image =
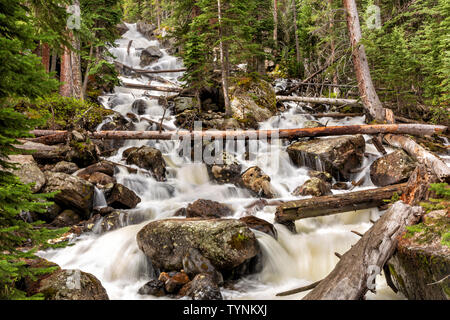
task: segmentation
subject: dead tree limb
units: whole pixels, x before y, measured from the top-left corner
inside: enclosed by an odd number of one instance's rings
[[[181,88],[180,88],[156,86],[147,85],[130,83],[123,83],[122,86],[126,88],[136,89],[145,90],[155,91],[168,92],[173,92],[180,93],[184,90]]]
[[[342,257],[331,273],[314,289],[303,300],[359,300],[364,297],[375,278],[373,273],[378,274],[394,252],[398,242],[397,237],[403,233],[407,226],[417,223],[419,220],[423,210],[421,207],[413,207],[400,201],[393,205],[359,241],[346,253]]]
[[[276,294],[276,296],[287,296],[292,295],[306,291],[313,289],[319,285],[321,281],[318,281],[306,286],[304,286],[299,288]]]
[[[344,99],[324,98],[304,97],[282,96],[277,96],[276,99],[280,102],[287,102],[291,101],[298,102],[310,103],[321,104],[325,104],[341,106],[354,105],[359,105],[359,104],[358,100],[352,99]]]
[[[413,158],[420,163],[433,170],[439,179],[443,181],[450,178],[450,169],[445,162],[438,157],[429,152],[413,140],[407,137],[399,135],[386,134],[383,139],[386,143],[394,147],[403,149]]]
[[[407,184],[399,184],[397,185],[374,189],[329,196],[315,197],[308,199],[287,202],[277,207],[275,221],[282,224],[291,221],[315,217],[324,216],[345,212],[353,211],[377,207],[384,204],[384,200],[389,200],[396,192],[399,196],[406,188]]]
[[[115,64],[116,65],[120,68],[122,68],[127,69],[139,74],[152,74],[171,73],[178,73],[186,71],[188,69],[183,68],[179,69],[163,70],[151,70],[135,69],[129,66],[128,66],[116,61]]]
[[[214,130],[189,132],[190,131],[171,131],[159,133],[158,131],[101,131],[88,134],[93,139],[156,140],[176,140],[188,138],[195,139],[228,139],[247,140],[274,139],[294,139],[304,137],[316,137],[345,135],[390,133],[415,135],[419,136],[437,134],[445,132],[448,127],[442,126],[402,124],[394,124],[392,125],[364,125],[342,126],[311,128],[291,129],[269,130],[228,131],[212,131]],[[38,130],[30,132],[37,137],[62,133],[66,131]]]

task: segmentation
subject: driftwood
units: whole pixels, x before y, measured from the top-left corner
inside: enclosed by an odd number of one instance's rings
[[[171,87],[154,86],[148,85],[138,84],[128,83],[124,83],[123,82],[122,87],[134,89],[148,90],[152,91],[171,92],[175,92],[179,93],[183,91],[183,89],[181,88],[175,87],[177,88]]]
[[[355,105],[359,105],[359,104],[358,100],[352,99],[346,99],[324,98],[304,97],[282,96],[277,96],[276,99],[280,102],[287,102],[291,101],[296,102],[310,103],[319,104],[326,104],[340,106]]]
[[[300,200],[287,202],[277,207],[275,222],[283,224],[287,222],[308,218],[330,215],[338,213],[353,211],[377,207],[383,205],[385,200],[389,200],[396,192],[399,196],[406,188],[407,184],[399,184],[397,185],[374,189],[329,196],[316,197]]]
[[[314,289],[303,300],[361,300],[367,292],[375,277],[382,269],[385,264],[395,251],[398,242],[397,237],[402,234],[407,226],[417,223],[419,220],[423,209],[420,207],[413,207],[400,201],[393,205],[359,241],[346,253],[342,257],[332,272]]]
[[[450,178],[450,169],[445,162],[444,163],[441,159],[429,152],[413,140],[409,138],[404,136],[398,135],[386,134],[383,139],[386,143],[394,147],[403,149],[413,158],[420,163],[433,170],[439,179],[446,180]],[[419,127],[419,124],[415,125]]]
[[[98,139],[153,140],[175,140],[188,138],[195,139],[207,138],[208,139],[230,139],[245,140],[276,139],[294,139],[304,137],[316,137],[345,135],[391,133],[416,135],[420,136],[425,135],[429,135],[446,132],[447,127],[443,126],[403,124],[395,124],[391,125],[365,125],[343,126],[312,128],[291,129],[269,130],[228,131],[198,131],[194,132],[184,131],[171,131],[167,132],[149,131],[102,131],[89,133],[90,138]],[[30,132],[37,137],[68,133],[65,131],[38,130]]]

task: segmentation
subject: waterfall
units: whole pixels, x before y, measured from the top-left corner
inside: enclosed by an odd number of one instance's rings
[[[102,282],[111,299],[155,299],[150,296],[139,296],[136,291],[148,280],[152,266],[137,246],[135,234],[150,221],[172,217],[177,210],[199,199],[213,200],[229,205],[235,212],[234,219],[246,215],[246,207],[256,199],[247,191],[230,184],[218,185],[210,181],[205,165],[179,156],[181,141],[129,141],[109,160],[125,164],[122,159],[122,154],[128,147],[149,145],[161,151],[168,166],[168,179],[164,182],[158,182],[150,176],[141,173],[131,174],[123,167],[115,175],[117,181],[134,191],[142,200],[136,209],[128,211],[128,218],[122,221],[125,227],[102,235],[94,233],[85,234],[74,240],[74,246],[38,253],[43,257],[59,264],[62,268],[79,269],[93,274]],[[334,216],[315,218],[296,222],[297,234],[290,233],[284,226],[275,225],[278,232],[278,240],[254,230],[263,254],[263,270],[258,274],[243,278],[231,288],[222,288],[225,299],[276,299],[275,294],[314,282],[323,278],[333,269],[337,262],[334,252],[345,253],[359,238],[349,231],[355,230],[363,233],[371,227],[370,219],[378,219],[381,213],[376,209],[345,213]],[[292,200],[292,191],[309,179],[307,168],[294,166],[286,151],[286,145],[281,141],[271,142],[255,141],[255,159],[246,160],[243,152],[231,145],[225,145],[225,151],[236,157],[244,169],[257,165],[272,178],[271,183],[279,196],[278,200]],[[105,106],[125,116],[132,111],[132,103],[139,98],[145,100],[148,106],[143,117],[159,122],[165,110],[156,99],[147,97],[142,90],[115,87],[115,93],[100,97]],[[157,41],[149,41],[138,32],[135,24],[127,24],[129,29],[110,51],[120,63],[139,69],[141,51],[149,46],[161,46]],[[260,124],[260,129],[288,129],[301,127],[312,117],[303,115],[304,111],[294,103],[285,103],[291,109]],[[152,70],[183,69],[182,61],[167,54],[166,50],[162,49],[162,57],[145,69]],[[384,279],[379,277],[377,295],[369,294],[369,298],[393,299],[398,298],[386,285]],[[325,118],[319,120],[324,124],[333,125],[364,124],[365,117],[339,119]],[[273,223],[275,207],[267,207],[255,212],[255,216]],[[168,86],[146,77],[129,78],[121,76],[127,82]],[[161,77],[178,85],[183,84],[179,79],[182,73],[162,74]],[[106,206],[102,191],[95,189],[95,206]],[[167,111],[163,124],[176,129],[174,115]],[[146,130],[149,122],[141,121],[136,124],[136,130]],[[131,219],[139,216],[142,224],[126,226]],[[375,187],[367,178],[365,184],[354,191]],[[366,157],[364,164],[368,168],[374,158]],[[167,94],[153,91],[147,93],[153,97]],[[282,298],[287,299],[298,299],[301,294]],[[277,83],[277,87],[285,87],[282,79]],[[368,174],[366,170],[360,173],[361,177]]]

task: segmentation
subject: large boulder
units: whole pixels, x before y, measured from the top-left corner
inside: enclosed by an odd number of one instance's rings
[[[89,177],[88,181],[93,184],[97,186],[105,186],[107,185],[116,183],[116,179],[115,178],[105,174],[101,172],[95,172]]]
[[[156,180],[161,182],[166,180],[166,164],[163,158],[161,151],[151,147],[144,146],[136,150],[136,149],[129,153],[126,159],[127,164],[132,164],[144,169],[146,169],[152,172]]]
[[[132,105],[132,111],[135,113],[139,115],[144,115],[149,105],[146,100],[140,99],[138,99],[134,101]]]
[[[146,22],[138,22],[137,25],[137,30],[146,38],[151,41],[156,39],[155,38],[154,33],[157,28],[155,25],[144,23]]]
[[[33,193],[39,192],[46,183],[46,178],[44,174],[40,169],[34,159],[32,155],[9,155],[9,161],[14,164],[18,168],[15,170],[10,170],[13,174],[20,178],[21,182],[25,184],[34,184],[31,188]]]
[[[144,67],[148,66],[157,61],[163,56],[163,54],[159,48],[155,46],[150,46],[148,47],[142,51],[140,59],[140,67]]]
[[[215,201],[200,199],[188,205],[184,210],[182,215],[186,216],[188,218],[202,218],[206,219],[219,218],[230,216],[234,213],[233,212],[230,207]]]
[[[77,270],[58,270],[47,277],[39,281],[35,288],[33,293],[39,293],[43,294],[46,300],[109,300],[107,293],[105,289],[100,282],[94,275]]]
[[[356,136],[347,136],[334,138],[320,139],[313,139],[308,141],[296,142],[291,145],[286,149],[292,161],[298,166],[306,166],[315,170],[324,171],[333,175],[339,181],[350,179],[351,170],[360,167],[362,163],[365,151],[365,140],[361,134]]]
[[[165,288],[165,284],[163,281],[156,279],[152,279],[139,289],[138,293],[141,295],[150,295],[158,297],[161,297],[166,295]]]
[[[400,236],[396,252],[392,258],[388,261],[388,265],[392,279],[397,289],[406,296],[410,300],[450,300],[450,239],[449,235],[450,225],[450,216],[447,210],[442,210],[428,213],[421,224],[409,227],[407,232]]]
[[[75,225],[81,222],[81,218],[77,213],[72,210],[65,210],[55,218],[51,224],[51,225],[59,228],[71,226]]]
[[[142,200],[131,190],[121,184],[116,183],[110,192],[109,191],[106,199],[107,205],[113,208],[118,209],[134,209]]]
[[[382,157],[378,159],[371,165],[370,170],[370,176],[372,181],[376,186],[383,187],[390,185],[401,183],[407,181],[414,170],[416,166],[416,164],[412,158],[402,150],[397,150],[392,153]]]
[[[270,182],[271,181],[270,177],[263,172],[259,167],[251,167],[241,175],[241,179],[240,184],[245,188],[249,190],[257,196],[270,199],[276,197],[276,193]]]
[[[77,173],[77,176],[86,180],[88,180],[92,174],[96,173],[102,173],[109,176],[113,176],[115,172],[115,166],[111,163],[107,161],[102,161],[100,162],[92,165],[82,170]]]
[[[125,24],[126,23],[121,23],[117,25],[116,28],[118,31],[121,37],[122,36],[127,32],[130,30],[129,29]]]
[[[195,106],[194,99],[190,97],[178,97],[174,99],[174,109],[176,114],[178,114],[184,112],[185,110],[189,110],[194,108]]]
[[[62,162],[58,162],[51,170],[53,172],[57,172],[69,174],[72,174],[79,170],[79,168],[75,163],[64,161],[60,161]]]
[[[276,94],[274,89],[271,84],[264,80],[258,79],[244,78],[235,85],[230,87],[230,102],[233,113],[233,117],[244,122],[254,121],[259,122],[266,121],[277,113],[276,100]]]
[[[183,267],[183,259],[192,247],[197,249],[203,256],[209,260],[218,271],[227,270],[232,270],[258,254],[259,248],[255,235],[250,230],[244,223],[237,220],[227,219],[211,219],[207,220],[197,219],[168,219],[151,222],[147,225],[138,233],[137,238],[138,246],[152,262],[154,267],[162,270],[173,271],[181,270]]]
[[[328,195],[332,194],[331,189],[331,184],[321,179],[314,177],[307,181],[301,186],[295,189],[293,193],[294,196],[312,196],[316,197]]]
[[[44,193],[49,193],[57,191],[61,191],[55,197],[54,201],[63,207],[72,209],[78,213],[84,218],[88,219],[93,208],[94,192],[94,186],[90,183],[78,177],[62,173],[45,172],[47,183],[43,190]]]

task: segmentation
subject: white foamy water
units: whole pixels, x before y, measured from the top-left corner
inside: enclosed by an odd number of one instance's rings
[[[110,160],[122,163],[122,152],[132,146],[149,145],[162,151],[168,167],[167,182],[159,182],[151,177],[140,174],[130,174],[122,167],[115,176],[118,181],[136,192],[142,200],[136,209],[129,211],[129,218],[138,215],[146,221],[138,225],[132,225],[101,235],[93,233],[83,235],[74,241],[74,245],[63,249],[40,252],[41,256],[57,263],[63,268],[77,269],[94,274],[102,282],[111,299],[155,299],[154,297],[137,295],[138,289],[148,281],[151,273],[150,266],[145,256],[137,247],[136,236],[140,229],[151,221],[171,217],[179,209],[199,199],[213,200],[230,205],[235,211],[234,217],[239,218],[246,215],[246,207],[257,200],[248,192],[233,185],[218,185],[210,181],[205,165],[180,157],[178,151],[181,143],[177,141],[128,141]],[[261,273],[243,278],[232,287],[221,290],[225,299],[280,299],[275,294],[323,279],[334,267],[338,261],[335,252],[343,254],[359,239],[351,230],[363,233],[371,227],[370,219],[377,220],[381,214],[377,209],[373,209],[325,217],[296,221],[298,234],[293,234],[281,225],[275,225],[278,232],[278,240],[254,230],[263,253],[264,265]],[[286,151],[287,144],[282,141],[275,141],[271,144],[261,141],[257,145],[255,160],[247,161],[242,151],[229,145],[224,149],[236,157],[245,169],[257,165],[272,178],[272,184],[280,200],[293,200],[292,191],[309,179],[307,168],[297,168],[291,161]],[[145,98],[145,91],[117,87],[114,94],[102,97],[105,106],[113,108],[111,101],[115,101],[113,109],[123,115],[132,112],[132,103],[137,99],[144,99],[147,103],[146,114],[141,116],[159,122],[165,110],[156,99]],[[128,24],[129,30],[111,51],[117,57],[117,61],[139,69],[140,54],[147,46],[159,46],[158,41],[147,41],[136,29],[136,25]],[[305,122],[312,119],[296,104],[292,104],[287,112],[278,115],[261,124],[260,129],[278,129],[301,128]],[[164,56],[152,65],[145,68],[152,70],[178,69],[183,67],[181,61],[162,50]],[[394,294],[387,286],[381,275],[377,282],[378,295],[368,294],[369,299],[396,299],[402,297]],[[319,122],[329,125],[364,124],[364,117],[343,119],[321,118]],[[267,207],[253,214],[258,217],[274,223],[275,207]],[[371,182],[366,169],[351,178],[356,181],[365,176],[365,183],[352,191],[374,188]],[[181,74],[160,74],[160,76],[178,85]],[[167,112],[163,124],[175,129],[173,115]],[[123,78],[127,82],[149,84],[149,78]],[[96,192],[96,203],[99,207],[105,205],[103,194]],[[378,156],[369,156],[364,161],[364,166],[368,168]],[[142,121],[136,125],[138,130],[146,130],[149,122]],[[367,153],[378,154],[374,146],[367,144]],[[308,293],[302,293],[281,299],[298,299]],[[149,95],[160,96],[161,92],[152,91]],[[132,42],[128,54],[128,44]]]

